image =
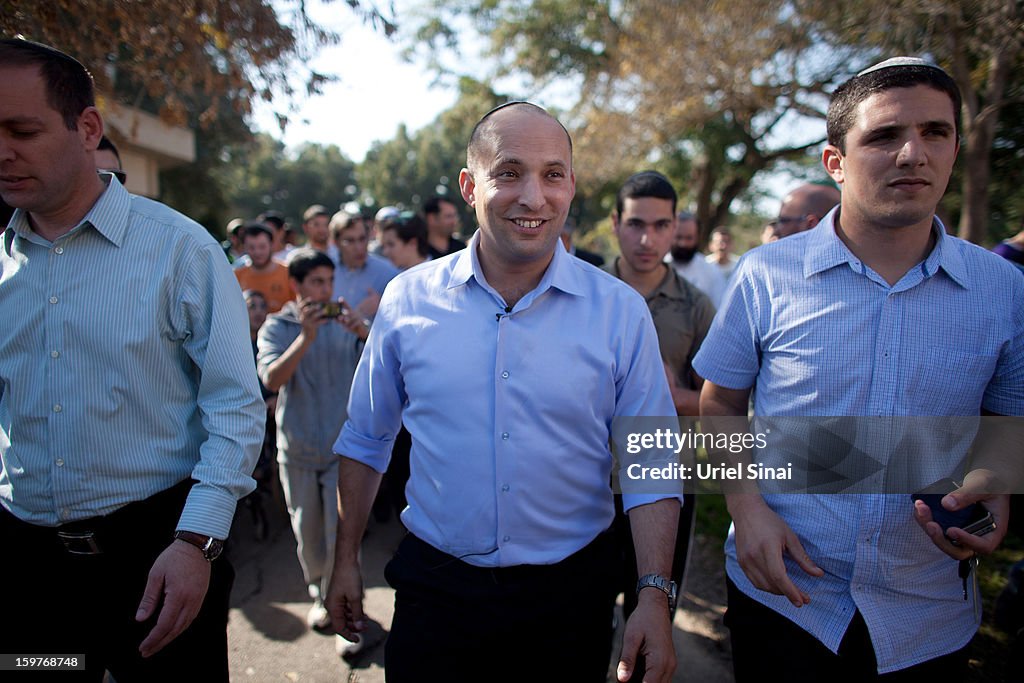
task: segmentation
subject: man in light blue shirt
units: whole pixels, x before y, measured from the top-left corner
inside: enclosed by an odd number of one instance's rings
[[[159,203],[128,194],[112,175],[96,173],[93,156],[104,127],[94,103],[92,78],[79,62],[51,48],[22,40],[0,40],[0,195],[17,209],[0,242],[0,443],[0,535],[5,541],[4,619],[0,623],[0,641],[8,652],[85,653],[85,666],[98,680],[106,667],[120,680],[158,680],[198,675],[207,680],[227,680],[226,613],[232,573],[225,561],[213,562],[229,530],[237,499],[253,489],[251,474],[262,439],[263,410],[246,333],[247,317],[238,286],[216,241],[199,225]]]
[[[375,316],[384,288],[399,271],[386,259],[368,252],[369,228],[366,220],[360,216],[341,211],[333,216],[329,224],[331,237],[338,250],[339,262],[334,277],[333,300],[343,298],[347,304],[364,318],[371,319]]]
[[[364,628],[358,550],[371,501],[387,464],[393,440],[403,420],[412,437],[411,472],[402,520],[411,531],[385,572],[396,591],[396,611],[385,656],[389,681],[554,680],[604,680],[610,653],[611,608],[616,594],[614,548],[608,528],[614,515],[609,444],[612,420],[619,416],[675,415],[652,322],[643,299],[625,284],[568,254],[558,240],[575,188],[569,134],[541,108],[519,101],[489,112],[473,131],[460,181],[463,197],[475,210],[480,228],[466,249],[402,273],[387,288],[352,386],[348,420],[334,448],[342,457],[338,483],[342,514],[328,605],[339,633],[351,638]],[[627,625],[618,679],[628,680],[638,651],[646,655],[648,681],[669,681],[674,665],[666,595],[650,583]],[[680,495],[626,494],[641,575],[669,576]]]
[[[956,85],[943,70],[913,58],[897,58],[865,71],[835,90],[829,109],[824,167],[842,189],[842,201],[817,227],[749,252],[740,262],[729,293],[693,366],[705,379],[700,412],[707,428],[717,416],[746,416],[751,387],[756,383],[754,413],[760,416],[975,416],[985,413],[1024,415],[1024,278],[985,250],[947,235],[934,212],[948,181],[958,149],[960,98]],[[925,680],[959,680],[966,669],[965,647],[978,627],[975,599],[958,573],[957,561],[993,551],[1005,534],[1009,496],[994,494],[989,470],[973,466],[959,489],[942,499],[945,509],[959,509],[978,501],[996,517],[996,531],[980,538],[955,527],[945,536],[923,503],[914,504],[906,493],[762,495],[755,489],[737,490],[725,496],[734,522],[726,548],[730,598],[727,620],[732,632],[737,680],[861,680],[896,671]],[[944,452],[932,449],[908,454],[929,465]]]

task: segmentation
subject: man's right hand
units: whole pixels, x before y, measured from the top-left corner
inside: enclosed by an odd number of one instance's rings
[[[746,576],[756,588],[778,595],[785,595],[796,608],[809,604],[810,598],[808,594],[798,589],[788,576],[782,553],[787,553],[809,576],[820,577],[825,573],[811,559],[790,527],[755,494],[740,494],[746,499],[741,502],[734,499],[730,501],[730,510],[735,526],[735,542],[738,560]]]
[[[302,327],[302,334],[310,343],[316,338],[319,327],[332,319],[323,316],[323,304],[307,299],[299,300],[299,321]]]
[[[360,567],[358,561],[350,563],[336,563],[327,595],[326,606],[331,617],[333,629],[348,641],[357,642],[361,639],[358,634],[366,629],[366,624],[363,609],[363,586]]]

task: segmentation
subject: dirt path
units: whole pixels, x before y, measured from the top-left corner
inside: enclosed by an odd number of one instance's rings
[[[228,551],[237,573],[228,630],[231,680],[252,682],[383,683],[383,642],[392,617],[393,593],[383,580],[383,567],[404,533],[396,519],[386,524],[372,523],[363,550],[366,610],[374,623],[370,634],[371,646],[349,663],[334,654],[334,638],[308,631],[304,621],[309,604],[295,554],[295,546],[284,510],[280,507],[270,510],[267,539],[257,542],[251,518],[241,509],[232,532],[232,544]],[[674,636],[679,664],[674,681],[680,683],[688,682],[731,683],[732,679],[727,633],[722,624],[725,600],[721,547],[697,537],[675,623]]]

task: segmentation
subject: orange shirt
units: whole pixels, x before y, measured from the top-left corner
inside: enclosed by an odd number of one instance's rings
[[[251,265],[233,270],[242,290],[253,290],[262,293],[266,299],[268,307],[268,313],[274,313],[280,310],[283,305],[295,297],[290,286],[287,266],[276,260],[272,260],[273,268],[264,272],[256,272]]]

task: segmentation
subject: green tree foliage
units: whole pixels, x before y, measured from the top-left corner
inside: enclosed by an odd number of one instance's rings
[[[0,31],[6,36],[22,34],[27,38],[51,44],[75,56],[92,70],[101,94],[112,95],[131,105],[145,99],[159,103],[158,111],[168,122],[186,124],[195,119],[205,126],[228,104],[237,114],[249,114],[254,97],[270,101],[277,97],[287,105],[298,92],[315,93],[331,77],[307,68],[308,59],[319,47],[338,42],[341,36],[313,22],[307,14],[305,0],[287,0],[275,3],[265,0],[148,0],[144,3],[119,0],[0,0]],[[390,36],[397,26],[371,3],[346,0],[346,5]]]
[[[374,143],[356,172],[360,187],[374,206],[393,205],[416,211],[425,200],[436,194],[449,196],[456,200],[456,206],[462,206],[458,181],[458,176],[466,161],[466,146],[473,127],[482,115],[504,100],[486,85],[469,78],[462,78],[459,83],[459,98],[453,107],[439,115],[434,121],[412,135],[401,125],[392,140]]]
[[[269,208],[283,213],[294,227],[300,225],[303,213],[311,204],[322,204],[333,212],[349,201],[357,199],[359,190],[355,177],[355,164],[341,153],[337,146],[312,144],[303,145],[293,154],[288,154],[283,144],[267,134],[258,134],[252,146],[240,149],[216,173],[217,185],[231,188],[231,193],[218,216],[218,225],[222,226],[233,217],[252,219]]]
[[[735,199],[746,196],[756,175],[815,153],[821,140],[806,131],[820,131],[828,94],[839,83],[874,61],[898,53],[925,54],[947,67],[964,92],[964,136],[960,165],[946,202],[946,211],[959,218],[961,236],[975,241],[1006,232],[1022,211],[1015,205],[1008,207],[1020,185],[1003,182],[1014,157],[1015,104],[1024,98],[1024,1],[1012,0],[753,0],[741,4],[724,0],[581,0],[536,0],[505,4],[494,0],[448,0],[434,2],[434,15],[420,25],[418,43],[428,46],[439,71],[444,51],[465,48],[468,25],[477,30],[484,43],[484,53],[499,63],[493,75],[525,77],[528,92],[538,92],[562,78],[580,84],[568,122],[575,135],[581,189],[602,194],[633,170],[652,166],[670,175],[707,230],[727,220]]]
[[[602,193],[636,170],[653,166],[670,174],[707,231],[728,219],[732,203],[747,190],[753,177],[781,160],[798,158],[822,141],[799,130],[803,121],[822,118],[827,93],[846,72],[852,50],[824,50],[811,39],[803,19],[781,0],[753,0],[743,3],[697,0],[635,0],[626,4],[612,0],[537,0],[514,4],[482,0],[436,3],[438,18],[424,24],[418,37],[437,51],[452,46],[459,20],[473,24],[485,38],[489,55],[499,61],[498,76],[511,74],[526,77],[530,91],[539,91],[561,77],[579,81],[578,96],[567,119],[576,141],[579,188],[585,193]]]
[[[190,127],[196,134],[196,163],[161,174],[162,199],[218,232],[226,215],[230,188],[217,183],[223,165],[242,155],[253,136],[247,121],[256,98],[273,103],[280,124],[284,127],[300,96],[316,94],[331,77],[308,68],[309,59],[320,47],[340,41],[341,36],[313,22],[306,12],[307,0],[148,0],[144,3],[121,0],[0,0],[0,32],[6,37],[18,34],[60,48],[82,61],[94,74],[100,99],[118,102],[158,114],[169,123]],[[370,0],[345,0],[344,6],[390,36],[397,26]]]
[[[1019,219],[1024,209],[1020,203],[1019,183],[1020,105],[1024,100],[1024,3],[1019,0],[838,0],[826,4],[807,0],[796,3],[830,44],[859,46],[867,53],[884,56],[897,53],[929,56],[947,69],[956,80],[964,96],[961,159],[954,183],[946,199],[946,208],[959,217],[959,236],[978,243],[1012,231],[1007,220]]]

